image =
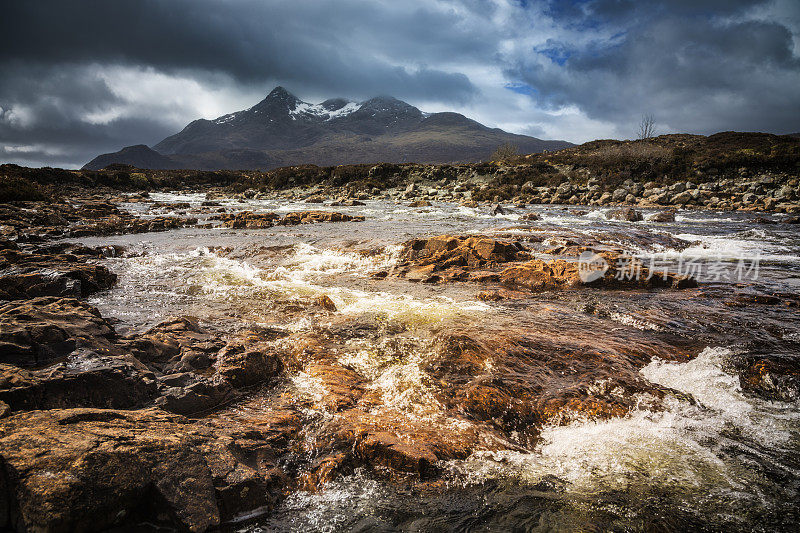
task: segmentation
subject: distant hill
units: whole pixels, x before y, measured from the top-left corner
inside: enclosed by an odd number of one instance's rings
[[[85,165],[83,169],[96,170],[114,163],[128,164],[141,168],[164,169],[267,169],[300,164],[330,165],[386,162],[413,162],[430,163],[473,162],[487,159],[498,146],[507,143],[515,144],[521,153],[532,153],[574,146],[566,141],[548,141],[487,127],[462,115],[450,112],[427,114],[404,102],[388,96],[381,96],[359,103],[340,98],[330,99],[318,104],[303,102],[281,87],[277,87],[263,100],[249,109],[226,115],[213,120],[195,120],[178,133],[163,140],[151,148],[139,145],[124,148],[118,152],[100,155]]]

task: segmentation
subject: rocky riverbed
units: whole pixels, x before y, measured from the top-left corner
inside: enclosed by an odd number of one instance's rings
[[[770,211],[741,210],[743,198],[684,184],[682,190],[627,187],[634,200],[611,192],[611,208],[590,189],[523,190],[512,201],[478,204],[456,186],[432,191],[419,184],[372,195],[320,188],[265,193],[254,190],[70,196],[60,201],[0,204],[0,524],[18,531],[176,530],[323,531],[609,529],[795,530],[800,462],[800,241],[789,193],[769,189]],[[653,195],[687,193],[691,199],[662,208]]]

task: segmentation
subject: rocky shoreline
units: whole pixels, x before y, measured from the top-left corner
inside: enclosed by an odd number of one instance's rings
[[[310,165],[280,168],[267,171],[227,171],[147,170],[116,164],[99,171],[24,168],[13,165],[0,165],[0,201],[58,199],[91,190],[119,197],[120,192],[171,190],[208,191],[210,207],[216,194],[224,197],[301,199],[313,204],[332,199],[335,205],[347,206],[370,198],[402,202],[446,201],[474,205],[481,203],[518,205],[535,204],[758,211],[800,215],[800,138],[757,133],[724,132],[709,136],[677,134],[636,141],[594,141],[574,148],[515,157],[507,160],[465,164],[368,164],[321,167]]]
[[[703,287],[693,276],[654,271],[639,263],[642,278],[626,279],[616,266],[626,250],[611,237],[547,230],[518,238],[513,234],[420,236],[401,243],[398,259],[390,269],[369,272],[370,282],[474,287],[479,301],[542,306],[579,305],[573,331],[594,331],[577,339],[561,333],[559,324],[544,323],[541,330],[505,327],[485,331],[446,329],[436,332],[420,365],[447,424],[412,418],[385,403],[373,375],[336,357],[351,342],[374,342],[382,358],[401,361],[416,350],[404,323],[342,315],[328,295],[277,302],[276,314],[317,319],[310,333],[247,323],[233,332],[188,316],[176,316],[142,332],[123,334],[85,298],[114,286],[118,276],[101,262],[128,253],[119,246],[86,246],[62,240],[192,228],[263,229],[312,224],[359,224],[366,217],[324,210],[331,206],[357,206],[373,197],[424,210],[434,201],[488,206],[491,213],[530,203],[621,206],[607,217],[630,221],[643,219],[636,206],[757,210],[790,214],[800,212],[796,178],[754,176],[714,185],[679,182],[664,187],[627,181],[611,192],[590,179],[583,185],[523,186],[511,198],[494,197],[475,203],[490,190],[474,168],[412,166],[410,183],[384,189],[317,186],[268,191],[206,186],[203,205],[154,203],[147,193],[70,194],[58,200],[0,203],[0,527],[23,531],[93,531],[150,521],[181,530],[205,531],[268,513],[291,492],[319,490],[332,480],[364,467],[394,483],[437,484],[444,461],[462,460],[479,451],[526,450],[536,443],[542,427],[576,420],[622,417],[646,402],[656,411],[674,390],[645,381],[638,371],[652,360],[687,361],[714,338],[724,338],[725,317],[715,316],[720,330],[707,330],[696,340],[638,329],[635,342],[596,322],[615,314],[614,307],[586,296],[601,291],[623,302],[657,293],[668,302],[700,301],[712,316],[727,307],[758,305],[782,316],[800,308],[798,296],[740,287],[734,295]],[[737,360],[743,388],[768,398],[790,400],[800,395],[800,366],[794,361],[764,355]],[[277,198],[324,206],[320,209],[276,214],[220,206],[237,199]],[[591,249],[612,266],[589,282],[581,277],[577,257]],[[300,376],[319,385],[319,394],[303,397],[292,384]],[[764,223],[797,223],[796,218],[764,218]],[[128,207],[141,204],[147,209],[134,214]],[[383,173],[383,166],[370,167],[371,176]],[[669,222],[671,209],[658,214]]]
[[[665,410],[670,399],[698,403],[677,390],[645,380],[640,370],[654,361],[687,362],[707,346],[760,346],[731,356],[730,364],[747,395],[787,403],[800,398],[800,364],[784,352],[800,305],[797,294],[754,283],[718,284],[626,259],[634,248],[682,250],[691,242],[631,227],[598,233],[586,226],[554,228],[525,206],[546,204],[555,212],[581,217],[599,205],[604,221],[675,224],[675,215],[701,209],[745,212],[753,225],[788,228],[800,221],[797,171],[756,154],[759,165],[739,165],[741,157],[698,164],[690,179],[683,173],[649,180],[606,172],[585,162],[641,154],[641,144],[587,146],[513,161],[466,165],[369,165],[322,168],[297,167],[262,173],[201,173],[112,168],[96,172],[2,166],[0,217],[0,527],[21,531],[93,531],[149,524],[176,530],[209,531],[267,515],[292,493],[321,491],[329,483],[363,469],[391,484],[438,490],[447,465],[482,453],[530,451],[540,441],[542,429],[581,420],[605,420],[629,416],[637,409]],[[279,235],[298,228],[307,236],[330,225],[353,237],[354,247],[343,250],[353,262],[395,249],[390,265],[364,269],[359,282],[379,294],[434,290],[435,296],[467,292],[478,302],[505,307],[491,322],[469,322],[463,317],[432,326],[371,313],[343,313],[333,292],[269,296],[268,319],[247,320],[230,311],[235,327],[183,314],[130,333],[87,301],[120,283],[109,260],[131,258],[135,252],[111,241],[117,235],[189,232],[204,247],[204,231]],[[501,231],[412,235],[374,248],[359,248],[355,230],[385,213],[346,211],[378,200],[382,209],[431,213],[443,206],[459,206],[489,218],[513,215],[514,224]],[[206,252],[219,259],[289,255],[291,244],[240,250],[219,245]],[[157,202],[150,195],[162,189],[204,194],[201,200]],[[589,252],[605,269],[587,278],[580,261]],[[650,176],[661,153],[655,141],[646,147]],[[252,208],[260,199],[293,209],[266,211]],[[288,319],[311,324],[298,329],[280,325]],[[74,241],[88,238],[102,244],[89,246]]]

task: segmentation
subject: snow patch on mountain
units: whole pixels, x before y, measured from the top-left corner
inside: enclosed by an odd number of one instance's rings
[[[313,104],[301,101],[296,105],[294,109],[289,111],[289,113],[293,120],[297,120],[297,117],[304,115],[312,115],[323,119],[327,121],[348,115],[360,108],[359,104],[351,102],[339,109],[330,111],[320,104]]]
[[[225,124],[233,121],[244,113],[244,111],[236,112],[222,116],[212,121],[216,124]]]
[[[354,102],[350,102],[341,108],[337,110],[329,112],[329,117],[325,120],[331,120],[335,118],[339,118],[350,114],[361,108],[360,104]]]

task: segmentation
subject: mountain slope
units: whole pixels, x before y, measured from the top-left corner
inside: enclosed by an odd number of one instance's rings
[[[359,103],[339,98],[327,100],[317,105],[302,101],[281,87],[277,87],[263,100],[249,109],[226,115],[213,120],[202,119],[193,121],[180,132],[161,141],[148,154],[140,146],[126,148],[116,153],[98,156],[83,168],[98,169],[111,163],[122,162],[146,168],[233,169],[265,169],[306,163],[322,165],[385,162],[424,162],[438,163],[485,160],[499,145],[510,142],[517,145],[521,152],[530,153],[564,148],[572,145],[563,141],[546,141],[490,128],[456,113],[438,113],[427,115],[415,107],[389,96],[381,96]]]

